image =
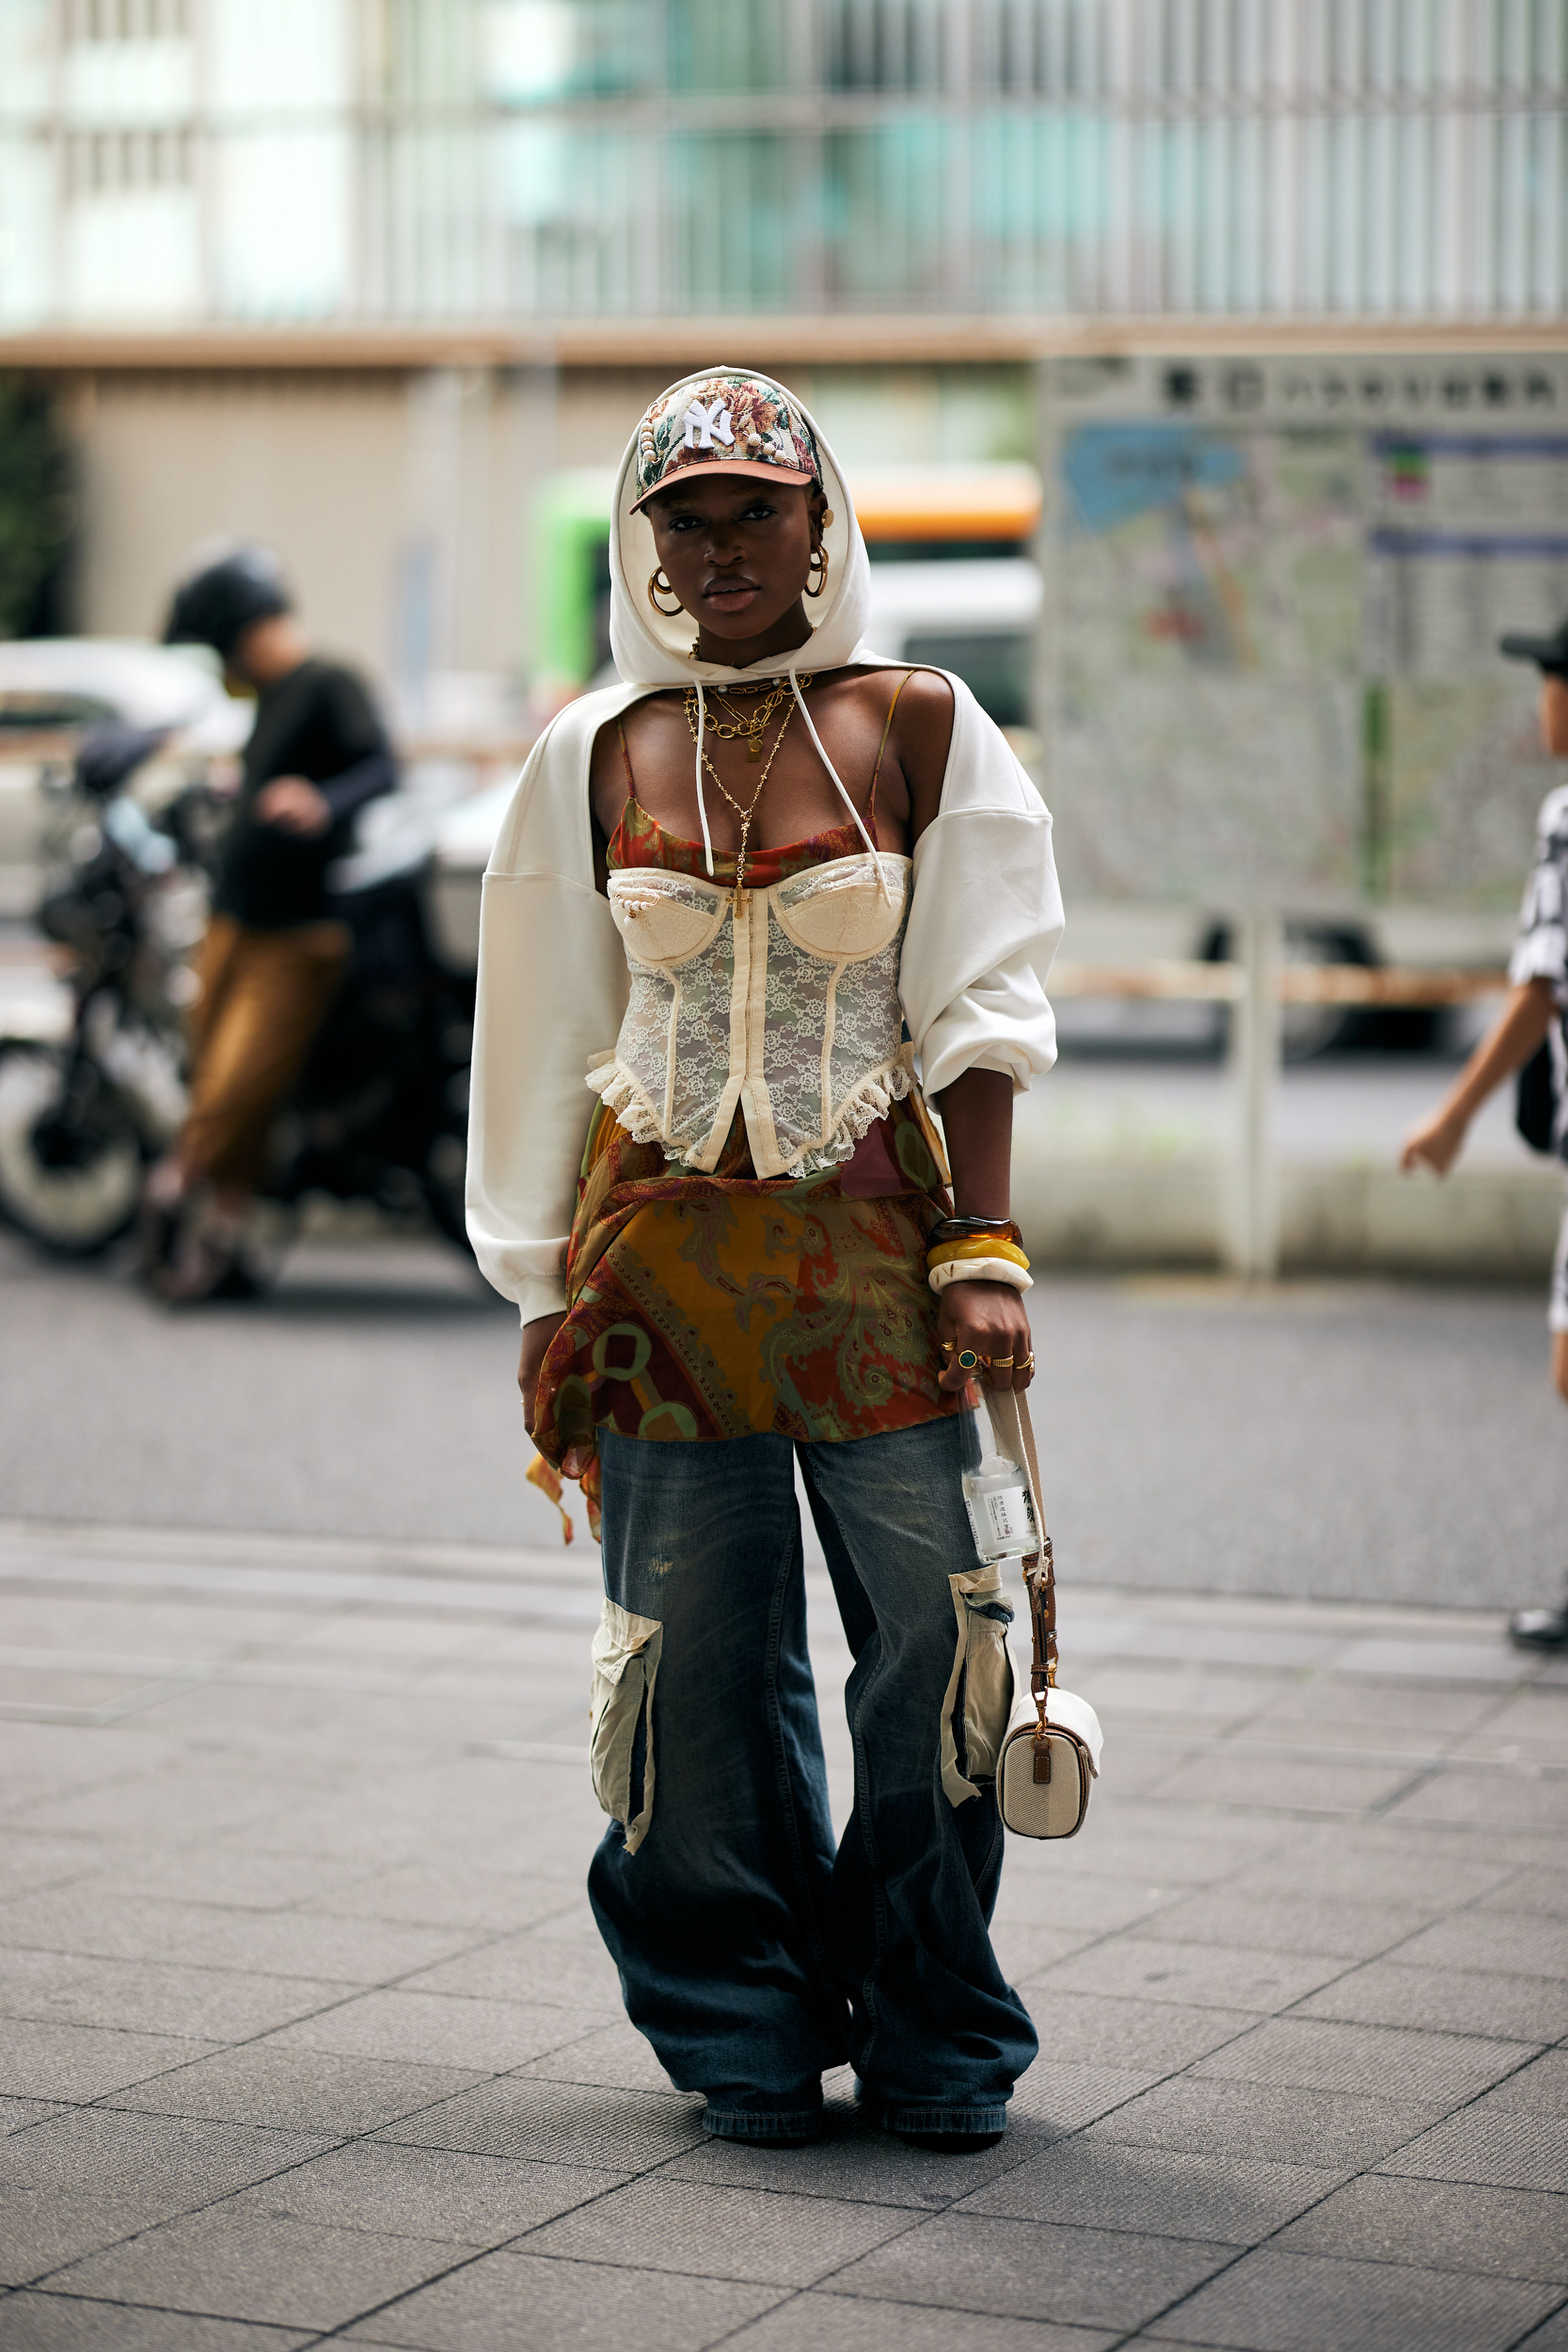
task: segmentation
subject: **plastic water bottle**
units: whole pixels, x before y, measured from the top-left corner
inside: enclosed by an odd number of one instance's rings
[[[978,1557],[986,1563],[1030,1554],[1038,1549],[1037,1524],[1025,1470],[1000,1437],[984,1400],[960,1413],[961,1481],[964,1498]]]

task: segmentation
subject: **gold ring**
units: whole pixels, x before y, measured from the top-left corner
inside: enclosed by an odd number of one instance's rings
[[[949,1356],[957,1353],[958,1343],[950,1340],[941,1343],[941,1352]]]
[[[1009,1356],[1006,1358],[994,1358],[990,1359],[991,1368],[997,1370],[1012,1370],[1015,1360],[1013,1357]]]
[[[959,1368],[970,1373],[981,1365],[990,1370],[989,1359],[978,1354],[974,1349],[964,1348],[958,1353],[957,1361]]]
[[[1016,1367],[1019,1372],[1026,1374],[1032,1374],[1035,1368],[1036,1358],[1032,1352]]]

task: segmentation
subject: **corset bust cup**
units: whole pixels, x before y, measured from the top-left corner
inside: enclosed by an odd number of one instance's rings
[[[736,891],[695,876],[643,866],[615,870],[608,895],[631,973],[629,998],[615,1050],[591,1066],[587,1081],[638,1142],[658,1141],[668,1158],[700,1171],[715,1167],[738,1103],[758,1177],[800,1177],[849,1160],[861,1137],[911,1086],[911,1057],[905,1044],[897,979],[912,869],[908,857],[867,853],[832,859],[763,890]]]

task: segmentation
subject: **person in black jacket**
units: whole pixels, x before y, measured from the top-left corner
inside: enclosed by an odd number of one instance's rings
[[[392,787],[396,771],[389,740],[366,688],[355,671],[314,656],[291,605],[277,559],[264,548],[239,545],[201,563],[180,583],[168,615],[165,643],[205,643],[220,656],[231,688],[257,696],[256,722],[244,755],[242,788],[223,848],[209,929],[197,959],[190,1110],[175,1149],[149,1181],[143,1260],[150,1283],[171,1302],[245,1294],[252,1287],[243,1256],[243,1223],[263,1168],[272,1117],[296,1077],[341,979],[350,948],[349,930],[336,917],[325,877],[359,808]]]
[[[1532,1060],[1544,1042],[1551,1041],[1555,1101],[1551,1142],[1560,1157],[1568,1158],[1562,1079],[1568,1057],[1563,1022],[1568,1009],[1568,785],[1548,793],[1539,813],[1537,862],[1526,889],[1516,943],[1510,966],[1511,996],[1499,1022],[1473,1053],[1442,1104],[1407,1136],[1401,1164],[1409,1172],[1423,1163],[1443,1176],[1457,1159],[1472,1119],[1495,1088]],[[1568,759],[1568,625],[1566,620],[1551,637],[1504,636],[1498,645],[1505,657],[1535,662],[1542,675],[1540,719],[1543,746],[1549,756]],[[1554,1384],[1568,1402],[1568,1217],[1565,1212],[1557,1249],[1548,1311]],[[1522,1648],[1555,1650],[1568,1649],[1568,1600],[1519,1611],[1510,1619],[1509,1635]]]

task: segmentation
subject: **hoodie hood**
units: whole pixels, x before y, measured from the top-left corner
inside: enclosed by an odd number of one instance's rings
[[[648,579],[658,564],[651,522],[634,504],[639,493],[637,432],[632,435],[619,470],[612,511],[610,556],[611,591],[610,646],[616,667],[626,683],[648,689],[693,684],[723,686],[795,666],[820,673],[850,662],[862,646],[870,609],[869,560],[842,471],[818,425],[794,394],[777,387],[815,436],[823,489],[835,518],[823,536],[829,562],[829,585],[818,608],[808,598],[805,607],[814,629],[810,641],[790,654],[744,668],[693,660],[689,654],[698,623],[683,611],[669,618],[655,612],[646,592]],[[744,373],[768,385],[775,379],[721,364],[697,370],[670,388],[663,400],[718,375]]]

